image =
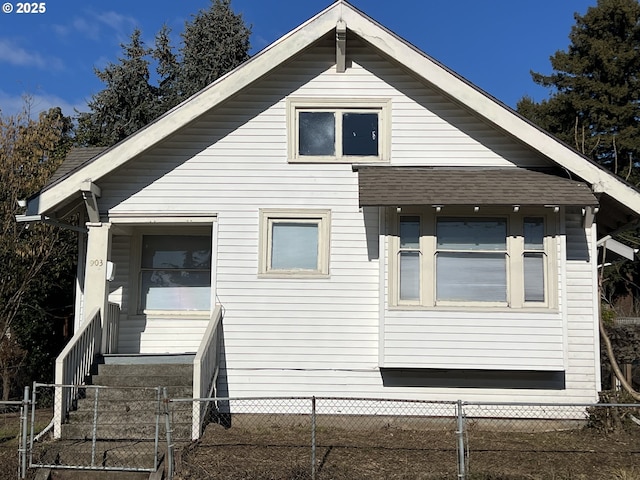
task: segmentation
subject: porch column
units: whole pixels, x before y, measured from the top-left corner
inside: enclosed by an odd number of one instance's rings
[[[104,326],[107,310],[108,297],[107,274],[107,263],[110,256],[112,235],[111,228],[111,223],[87,223],[88,232],[85,271],[84,286],[84,308],[83,323],[89,320],[89,317],[95,308],[99,309],[103,326]]]

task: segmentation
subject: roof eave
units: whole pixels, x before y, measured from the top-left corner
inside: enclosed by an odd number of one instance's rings
[[[221,77],[205,88],[158,118],[151,123],[78,168],[51,184],[29,199],[29,210],[41,215],[49,212],[78,192],[81,184],[87,180],[96,181],[163,140],[180,128],[185,126],[271,71],[334,29],[345,8],[351,8],[347,3],[338,2],[319,13],[260,52],[235,69]]]
[[[592,185],[594,191],[611,197],[640,216],[640,192],[546,132],[526,120],[516,112],[439,63],[347,3],[338,1],[278,40],[245,63],[167,113],[151,124],[94,159],[89,165],[73,172],[36,196],[39,213],[45,213],[77,192],[82,182],[88,179],[95,181],[153,146],[266,74],[335,28],[339,20],[346,22],[347,28],[389,57],[394,59],[420,78],[484,119]]]

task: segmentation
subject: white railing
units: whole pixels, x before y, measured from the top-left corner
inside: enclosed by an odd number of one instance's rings
[[[89,318],[74,335],[70,341],[56,359],[55,374],[55,385],[80,385],[85,383],[85,379],[90,373],[95,355],[100,354],[102,331],[100,309],[95,309]],[[75,389],[56,387],[55,392],[54,415],[54,438],[60,438],[63,421],[70,410],[76,394]]]
[[[103,327],[102,342],[101,353],[106,354],[115,353],[117,350],[117,346],[119,331],[119,327],[120,305],[110,302],[108,304],[105,324]]]
[[[222,316],[222,309],[220,305],[216,305],[212,313],[205,333],[193,362],[193,399],[208,398],[212,398],[216,383],[219,367],[219,335]],[[195,440],[199,439],[202,429],[202,425],[206,411],[208,407],[208,402],[202,402],[194,401],[193,405],[192,424],[192,439]]]

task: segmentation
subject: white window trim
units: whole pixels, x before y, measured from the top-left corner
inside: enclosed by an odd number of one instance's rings
[[[258,272],[259,277],[270,278],[308,278],[329,277],[330,239],[330,229],[331,219],[330,210],[288,209],[260,209],[259,213],[260,217],[259,253]],[[271,225],[277,221],[308,223],[318,223],[318,270],[287,270],[270,268],[271,258]]]
[[[210,310],[163,310],[141,309],[141,303],[142,247],[142,238],[146,235],[157,235],[161,236],[172,235],[180,235],[191,236],[195,235],[210,236],[212,241],[211,283],[212,298],[215,286],[214,275],[214,264],[215,244],[212,224],[204,225],[190,224],[186,228],[174,225],[163,225],[160,221],[158,226],[140,226],[133,231],[130,248],[130,283],[129,316],[180,317],[197,317],[209,315],[214,305],[214,298],[210,299]]]
[[[391,222],[389,261],[389,296],[391,308],[429,309],[506,310],[519,309],[523,310],[558,309],[558,285],[551,272],[558,272],[557,253],[557,240],[559,215],[548,208],[523,208],[515,214],[511,209],[492,208],[483,209],[482,213],[473,213],[473,207],[465,208],[450,207],[437,214],[433,208],[402,208],[400,212],[390,212]],[[437,250],[436,223],[438,217],[492,218],[501,217],[507,218],[507,302],[436,301],[436,254]],[[420,300],[401,300],[399,284],[400,279],[399,262],[399,225],[401,216],[416,216],[421,218],[420,254],[421,259],[420,272]],[[524,249],[523,222],[525,217],[543,217],[545,226],[544,247],[544,282],[545,302],[524,302],[524,253],[529,251]]]
[[[391,132],[391,100],[387,98],[324,98],[302,97],[289,97],[286,102],[287,118],[288,162],[315,163],[360,163],[389,162],[390,158]],[[325,156],[299,155],[298,142],[298,113],[302,111],[329,111],[333,112],[378,113],[378,129],[379,145],[378,156],[341,156],[341,121],[336,119],[336,156]]]

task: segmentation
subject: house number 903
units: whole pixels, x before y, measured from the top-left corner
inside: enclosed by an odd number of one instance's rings
[[[89,265],[93,267],[99,267],[103,266],[104,263],[102,259],[92,259],[89,261]]]

